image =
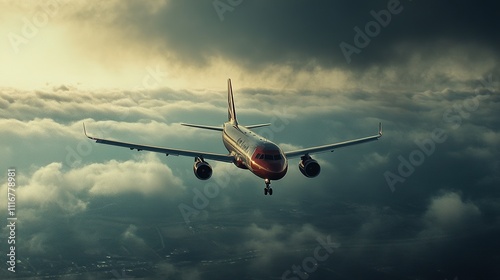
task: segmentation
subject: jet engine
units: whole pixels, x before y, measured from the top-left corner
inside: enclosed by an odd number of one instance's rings
[[[303,175],[309,178],[315,177],[319,174],[321,169],[319,164],[318,164],[316,160],[312,159],[309,155],[306,155],[301,157],[301,161],[299,163],[299,169]]]
[[[209,179],[212,175],[212,167],[200,157],[195,157],[195,162],[193,168],[194,173],[197,178],[201,180],[205,180]]]

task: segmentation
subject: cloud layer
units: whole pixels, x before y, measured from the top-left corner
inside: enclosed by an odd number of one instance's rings
[[[465,81],[460,87],[401,94],[383,90],[361,91],[328,94],[321,91],[304,93],[269,89],[235,89],[239,119],[245,123],[272,122],[271,130],[259,132],[288,148],[316,145],[374,134],[378,120],[384,121],[384,137],[376,143],[316,156],[324,171],[317,179],[309,180],[298,172],[295,161],[290,161],[290,173],[282,180],[273,183],[276,193],[283,199],[263,200],[260,181],[249,173],[227,164],[214,164],[214,177],[208,182],[197,181],[191,171],[192,159],[173,158],[98,145],[83,137],[81,122],[86,121],[88,132],[96,135],[149,144],[223,152],[219,134],[182,127],[180,121],[217,125],[225,119],[224,91],[215,92],[199,105],[200,93],[168,89],[119,92],[104,90],[91,93],[77,88],[62,90],[58,87],[41,91],[5,90],[2,99],[8,101],[0,113],[7,117],[0,121],[5,159],[19,170],[19,210],[25,230],[21,238],[26,255],[46,257],[50,254],[62,254],[64,250],[82,250],[82,255],[66,255],[79,263],[83,257],[98,260],[100,255],[133,256],[150,260],[157,264],[156,274],[204,278],[211,276],[210,267],[234,263],[250,275],[273,274],[277,277],[315,252],[317,237],[331,235],[341,246],[312,275],[319,277],[329,276],[331,269],[342,275],[351,275],[359,269],[360,274],[398,277],[418,265],[403,256],[407,251],[426,259],[431,257],[423,248],[437,245],[450,260],[441,263],[446,269],[445,278],[452,274],[470,275],[468,271],[455,267],[464,260],[447,255],[457,243],[480,237],[486,241],[478,247],[483,249],[490,237],[484,232],[498,226],[497,214],[500,208],[489,198],[498,196],[497,121],[491,117],[497,109],[496,81],[487,77],[472,87]],[[398,170],[402,158],[410,163],[413,151],[422,151],[423,161],[413,165],[414,171],[391,189],[384,175],[387,170],[402,177]],[[445,132],[446,140],[428,147],[433,131],[438,128]],[[377,257],[379,261],[372,265],[352,263],[361,256]],[[179,207],[182,203],[192,208],[188,225]],[[186,234],[204,238],[199,246],[190,246]],[[71,236],[59,248],[52,245],[61,233]],[[116,236],[116,242],[104,247],[105,236]],[[176,262],[187,256],[200,260],[182,264]],[[340,259],[351,264],[343,269],[334,264]],[[473,272],[488,265],[475,263],[469,266]],[[153,228],[138,222],[148,216]],[[42,229],[46,217],[51,217],[50,227]],[[289,102],[284,107],[282,101],[288,97]]]

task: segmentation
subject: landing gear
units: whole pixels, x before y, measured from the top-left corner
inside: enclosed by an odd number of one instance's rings
[[[264,194],[267,195],[267,194],[271,195],[273,194],[273,190],[270,186],[270,182],[271,183],[269,179],[265,179],[266,188],[265,186],[264,190]]]

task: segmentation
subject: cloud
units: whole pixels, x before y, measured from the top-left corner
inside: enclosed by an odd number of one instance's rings
[[[254,264],[257,267],[265,268],[279,262],[277,260],[286,258],[286,255],[292,251],[304,249],[316,243],[316,238],[327,236],[310,224],[304,224],[299,227],[291,226],[285,226],[278,224],[274,224],[268,227],[260,227],[254,223],[242,230],[246,240],[243,247],[246,250],[255,251],[258,257],[255,259]]]
[[[9,64],[19,66],[7,69],[4,83],[11,85],[12,81],[43,84],[47,81],[66,84],[50,86],[63,91],[74,85],[104,85],[130,89],[141,86],[150,69],[160,65],[164,75],[159,84],[175,88],[217,88],[229,76],[239,80],[247,88],[256,84],[269,87],[297,89],[317,88],[344,89],[359,86],[366,88],[380,87],[403,88],[410,86],[453,84],[462,80],[476,79],[489,73],[499,73],[498,58],[499,41],[493,35],[496,27],[484,19],[497,17],[493,13],[498,7],[498,2],[484,1],[476,6],[457,4],[451,11],[448,4],[399,1],[403,12],[391,16],[390,23],[371,39],[368,45],[352,56],[352,62],[348,63],[339,46],[342,41],[354,45],[355,26],[364,31],[366,23],[375,22],[372,13],[387,9],[388,0],[353,5],[344,1],[304,3],[300,1],[256,1],[239,5],[225,15],[225,21],[221,20],[211,1],[201,5],[195,1],[158,1],[146,3],[110,1],[106,3],[75,1],[63,6],[45,27],[40,29],[35,40],[30,40],[19,56],[7,57]],[[28,17],[41,8],[13,4],[5,9],[8,25],[6,32],[18,32],[24,26],[14,18]],[[58,42],[57,52],[47,52],[54,41]],[[20,67],[30,62],[33,68]],[[13,52],[8,45],[5,53]],[[430,21],[421,21],[423,15]],[[55,67],[43,67],[49,64]]]
[[[120,237],[117,241],[127,244],[128,248],[148,257],[158,257],[139,233],[132,217],[144,211],[144,207],[164,207],[175,212],[177,200],[184,196],[186,188],[182,180],[173,175],[172,171],[153,154],[138,155],[134,160],[121,161],[111,160],[106,162],[89,164],[67,170],[61,162],[54,162],[35,169],[30,173],[18,168],[16,195],[17,200],[16,205],[18,223],[24,230],[19,234],[21,241],[19,245],[26,256],[42,256],[46,258],[51,254],[64,255],[75,260],[85,255],[101,254],[106,250],[115,250],[114,243],[107,249],[103,247],[102,241],[107,235]],[[127,224],[115,221],[110,225],[93,217],[102,215],[102,213],[119,213],[127,210],[130,206],[134,210],[128,214]],[[1,200],[1,204],[4,214],[7,208],[6,200]],[[159,215],[163,210],[158,213],[149,209],[148,216]],[[6,193],[7,184],[3,183],[0,189]]]
[[[39,168],[29,175],[21,175],[21,183],[17,190],[18,196],[23,198],[19,202],[20,213],[24,213],[24,220],[36,220],[50,213],[57,213],[61,215],[72,216],[86,211],[89,204],[97,198],[130,194],[138,195],[147,197],[160,196],[165,199],[171,199],[183,193],[185,187],[182,180],[174,176],[169,168],[165,165],[153,154],[147,154],[136,159],[122,162],[113,160],[103,163],[95,163],[64,171],[61,163],[54,162]],[[3,184],[2,189],[6,192],[7,185]],[[2,201],[2,205],[6,207],[6,202]]]
[[[339,47],[341,41],[351,42],[355,34],[353,27],[358,26],[363,29],[365,24],[372,20],[371,10],[378,11],[387,8],[387,1],[372,2],[360,5],[353,5],[343,2],[317,2],[305,4],[298,1],[276,1],[271,3],[260,1],[239,5],[230,13],[226,13],[226,19],[222,22],[210,3],[200,6],[194,1],[185,1],[181,3],[169,2],[154,9],[130,3],[111,13],[110,21],[114,27],[128,26],[132,36],[160,45],[173,52],[183,61],[202,65],[208,61],[211,56],[219,56],[238,61],[249,68],[275,64],[288,64],[296,66],[305,61],[314,61],[324,66],[330,67],[347,65]],[[493,46],[498,46],[498,41],[490,36],[494,30],[493,26],[484,23],[484,19],[491,15],[497,4],[491,1],[485,1],[481,6],[473,8],[467,5],[458,5],[452,12],[445,3],[401,3],[402,13],[393,15],[389,25],[380,32],[363,52],[357,64],[363,67],[370,63],[385,64],[404,58],[396,51],[402,49],[411,51],[426,47],[440,49],[432,43],[441,38],[456,44],[466,41],[474,41],[494,50]],[[462,27],[464,15],[468,18],[466,31],[460,33],[454,32],[457,25]],[[419,20],[423,13],[434,20],[432,26]],[[85,19],[95,19],[94,15],[89,13]],[[408,43],[405,48],[400,47],[400,43]],[[204,35],[197,35],[201,29]],[[446,20],[442,20],[443,14]]]
[[[286,244],[282,241],[284,236],[284,228],[279,225],[273,225],[270,229],[260,228],[254,224],[245,230],[247,235],[251,238],[246,240],[245,244],[247,249],[256,250],[261,257],[256,260],[256,266],[261,266],[270,265],[273,259],[277,259],[283,255],[286,249]]]
[[[161,262],[157,264],[157,268],[158,270],[155,276],[164,278],[165,279],[173,278],[178,279],[194,280],[203,279],[202,275],[197,268],[193,269],[179,268],[172,264],[168,262]]]
[[[362,171],[368,168],[375,166],[383,165],[387,163],[388,161],[388,155],[383,156],[377,152],[375,152],[364,156],[363,161],[360,162],[358,168]]]
[[[44,211],[60,211],[68,215],[72,215],[86,210],[88,202],[85,198],[81,198],[74,192],[79,190],[71,185],[66,185],[61,171],[62,163],[51,163],[34,171],[29,178],[24,178],[25,183],[17,190],[19,197],[24,197],[19,203],[23,208],[21,212],[25,210],[36,209]],[[34,219],[39,217],[30,217]]]
[[[467,203],[463,201],[460,194],[455,192],[447,192],[432,199],[428,208],[423,217],[423,221],[427,225],[428,230],[447,233],[454,232],[467,228],[471,228],[477,225],[481,217],[481,211],[475,204],[469,201]]]
[[[158,159],[156,155],[148,153],[137,161],[132,161],[120,162],[113,160],[103,164],[100,163],[87,165],[79,169],[72,170],[66,174],[70,184],[75,185],[79,188],[86,188],[91,195],[116,195],[122,193],[135,193],[147,196],[156,195],[166,195],[173,196],[184,189],[182,180],[174,176],[169,168]],[[80,183],[81,178],[85,178],[85,184]]]
[[[180,109],[186,108],[193,111],[209,111],[218,110],[222,113],[224,108],[217,107],[209,102],[220,102],[219,98],[215,100],[210,99],[206,100],[199,98],[197,102],[189,102],[182,96],[197,95],[195,91],[188,94],[166,88],[158,91],[150,89],[145,92],[141,90],[128,91],[116,90],[100,90],[91,92],[84,90],[73,88],[67,91],[61,91],[53,89],[39,90],[10,90],[4,89],[0,90],[0,100],[4,100],[6,105],[0,116],[7,118],[14,118],[24,120],[28,120],[42,116],[63,122],[67,122],[89,118],[98,120],[107,119],[113,119],[119,121],[124,121],[132,119],[164,121],[171,118],[175,118]]]

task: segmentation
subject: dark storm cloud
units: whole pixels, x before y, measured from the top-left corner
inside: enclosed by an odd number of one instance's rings
[[[308,67],[312,63],[328,68],[335,67],[354,69],[362,67],[406,64],[414,54],[426,61],[447,54],[448,50],[461,46],[472,59],[482,58],[478,53],[485,51],[494,53],[494,59],[498,59],[499,39],[495,35],[498,30],[498,3],[494,1],[401,1],[381,0],[376,1],[244,1],[221,14],[214,6],[217,1],[171,1],[158,10],[153,11],[138,2],[121,3],[111,24],[115,24],[133,38],[140,38],[147,44],[160,44],[173,52],[181,60],[190,64],[202,65],[209,62],[211,57],[219,56],[243,65],[248,69],[256,70],[269,65],[284,64],[300,68]],[[348,64],[339,46],[342,41],[354,46],[355,26],[364,31],[366,24],[375,20],[370,11],[394,10],[385,27],[381,27],[364,47],[357,46],[361,53],[351,55],[352,63]]]

